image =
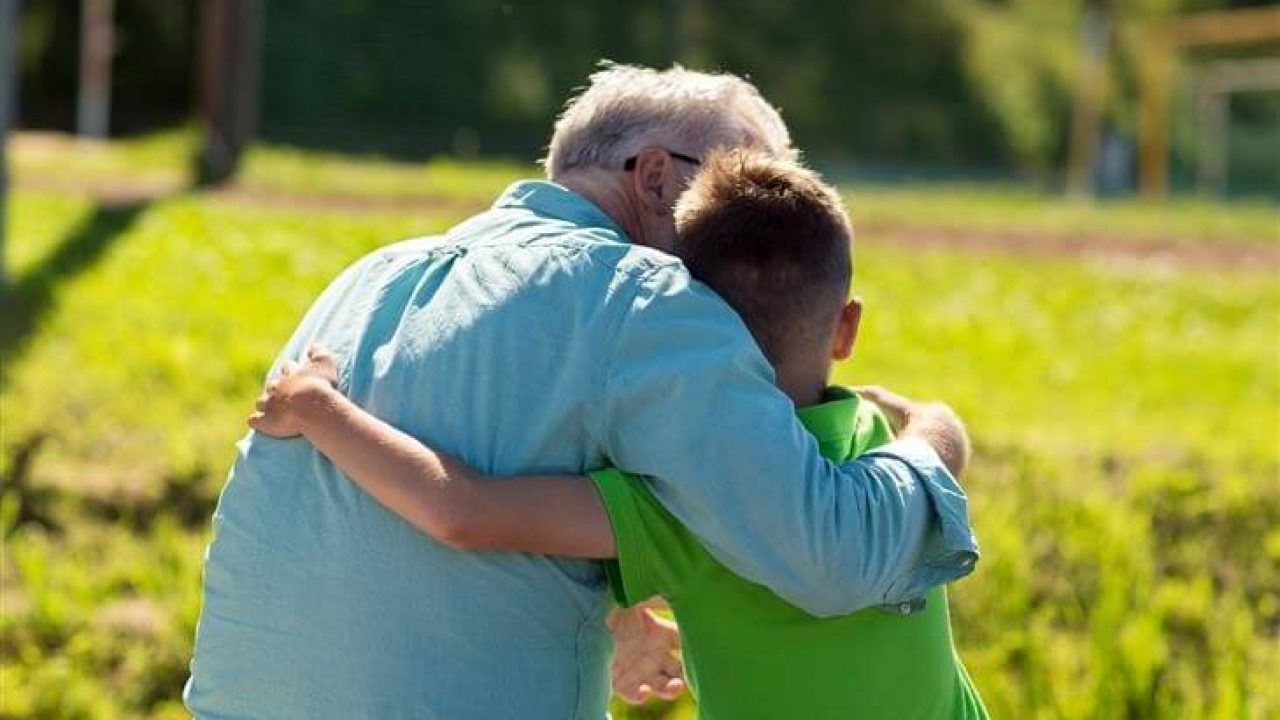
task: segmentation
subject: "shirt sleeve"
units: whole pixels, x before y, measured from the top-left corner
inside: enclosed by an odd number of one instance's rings
[[[669,600],[678,599],[694,569],[700,550],[695,539],[683,527],[649,492],[643,479],[610,468],[589,473],[599,492],[607,512],[615,535],[617,550],[617,560],[606,561],[605,566],[615,598],[619,604],[628,607],[657,595],[663,596]]]
[[[641,285],[618,328],[607,381],[603,425],[609,454],[616,466],[649,478],[652,493],[724,565],[814,615],[829,616],[916,598],[929,587],[970,573],[976,545],[969,530],[965,494],[928,446],[904,449],[893,444],[848,464],[836,465],[821,457],[816,443],[797,420],[790,400],[774,386],[773,372],[737,315],[720,299],[681,270],[652,273]],[[944,498],[952,525],[946,534],[935,501]]]

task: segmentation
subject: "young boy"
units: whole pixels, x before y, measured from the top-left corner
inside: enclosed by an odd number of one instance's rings
[[[614,595],[626,607],[660,595],[670,603],[682,634],[685,666],[702,718],[986,718],[986,710],[953,648],[945,590],[933,588],[920,603],[865,610],[837,618],[815,619],[725,568],[650,492],[644,480],[610,468],[580,476],[529,476],[506,482],[487,477],[377,420],[340,394],[334,359],[314,351],[306,368],[287,367],[284,376],[270,385],[250,425],[277,437],[302,434],[344,472],[387,507],[438,540],[457,547],[618,559],[607,566]],[[832,362],[849,357],[861,316],[860,300],[849,301],[852,231],[837,194],[814,174],[793,163],[735,151],[711,157],[677,207],[678,253],[692,274],[718,292],[738,312],[775,369],[778,385],[795,401],[801,419],[827,458],[840,463],[890,441],[891,425],[878,408],[847,389],[826,385]],[[968,448],[954,445],[940,453],[954,473],[961,469]],[[914,405],[916,428],[936,407]],[[873,392],[893,405],[898,399]]]

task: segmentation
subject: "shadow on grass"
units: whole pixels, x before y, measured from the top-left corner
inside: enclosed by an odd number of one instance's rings
[[[14,362],[29,344],[43,317],[53,309],[60,286],[93,267],[121,235],[127,232],[152,200],[134,200],[126,202],[104,203],[63,239],[56,249],[38,264],[0,289],[0,391],[4,390],[10,381]],[[19,440],[10,438],[11,445],[0,448],[0,452],[12,452],[8,476],[0,476],[0,497],[16,503],[16,516],[3,518],[7,527],[0,529],[6,534],[20,525],[34,523],[50,528],[56,527],[49,512],[57,497],[50,489],[33,487],[28,481],[31,465],[48,436],[44,431]]]
[[[0,291],[0,373],[0,391],[7,387],[13,362],[25,349],[40,321],[54,306],[58,287],[95,265],[116,240],[128,230],[147,207],[152,200],[102,204],[64,239],[51,254]]]

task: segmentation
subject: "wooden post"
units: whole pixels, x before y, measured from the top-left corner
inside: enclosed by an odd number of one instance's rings
[[[204,127],[204,139],[198,160],[198,184],[205,186],[221,184],[233,175],[242,154],[252,139],[256,121],[258,53],[259,4],[257,0],[202,0],[200,22],[199,105]]]
[[[114,40],[113,33],[113,0],[82,0],[81,45],[77,107],[77,133],[84,138],[103,139],[107,137],[109,130],[112,61]]]
[[[1139,174],[1141,195],[1148,198],[1165,198],[1168,193],[1169,159],[1169,102],[1175,53],[1183,49],[1219,46],[1234,46],[1280,40],[1280,8],[1259,7],[1194,14],[1138,27],[1142,45],[1139,73],[1141,80],[1139,119]]]
[[[1232,94],[1246,92],[1272,92],[1280,89],[1280,58],[1218,60],[1203,66],[1199,69],[1193,85],[1196,111],[1196,141],[1197,186],[1200,192],[1207,196],[1223,196],[1228,188],[1229,152],[1229,101]]]
[[[1172,50],[1163,35],[1154,33],[1142,50],[1144,58],[1139,70],[1141,81],[1138,125],[1139,133],[1139,184],[1141,195],[1148,199],[1163,199],[1168,193],[1168,126],[1169,83],[1172,61]]]
[[[16,41],[19,0],[0,0],[0,291],[8,286],[8,274],[6,264],[5,242],[7,218],[8,182],[8,171],[6,150],[9,130],[16,120],[16,90],[17,82]]]

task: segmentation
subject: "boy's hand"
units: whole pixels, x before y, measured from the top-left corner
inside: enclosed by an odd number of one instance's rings
[[[892,392],[880,386],[859,386],[852,389],[859,395],[879,407],[889,422],[895,433],[900,433],[908,423],[914,411],[918,409],[920,404],[905,397]]]
[[[303,430],[298,410],[299,405],[321,393],[331,391],[337,384],[337,365],[332,355],[322,347],[313,345],[307,350],[307,362],[303,366],[293,361],[287,361],[282,365],[279,376],[268,384],[256,403],[256,411],[248,419],[249,426],[256,431],[278,438],[287,438],[301,435]]]
[[[685,688],[683,667],[678,655],[680,644],[679,630],[674,622],[654,614],[649,608],[653,603],[648,602],[628,609],[618,609],[611,613],[607,622],[614,636],[616,652],[612,667],[613,691],[628,704],[639,705],[654,697],[665,700],[674,700],[682,694]]]
[[[854,388],[857,394],[879,406],[895,432],[900,438],[915,436],[925,441],[935,450],[945,466],[958,479],[968,464],[971,454],[968,434],[961,419],[946,405],[936,402],[917,402],[876,386],[863,386]]]

